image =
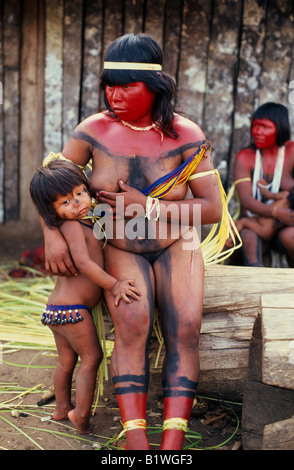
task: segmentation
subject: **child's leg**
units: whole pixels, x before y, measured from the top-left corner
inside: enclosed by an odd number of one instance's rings
[[[54,374],[54,383],[56,402],[56,407],[53,414],[53,418],[57,420],[63,420],[68,418],[68,412],[74,407],[71,403],[71,392],[72,376],[77,360],[77,355],[71,347],[68,341],[64,335],[60,334],[60,330],[63,326],[51,327],[53,332],[58,352],[58,362]]]
[[[92,317],[87,311],[83,311],[84,320],[76,324],[65,325],[67,329],[70,329],[68,337],[73,349],[80,357],[81,363],[77,371],[76,380],[76,407],[67,414],[69,418],[80,433],[83,434],[90,432],[89,425],[90,411],[95,391],[98,368],[102,360],[102,351],[99,343],[95,326]]]

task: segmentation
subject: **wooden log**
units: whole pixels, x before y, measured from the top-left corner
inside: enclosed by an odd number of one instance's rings
[[[272,386],[262,383],[262,345],[261,322],[260,314],[258,315],[254,327],[249,352],[248,380],[246,381],[243,400],[242,421],[242,444],[244,450],[261,450],[263,443],[263,434],[265,426],[278,421],[289,419],[294,413],[294,391],[278,387]]]
[[[81,52],[82,46],[82,30],[83,4],[82,0],[64,1],[63,40],[63,100],[62,104],[63,108],[63,124],[62,147],[66,142],[79,122],[79,113],[80,89],[82,62]]]
[[[207,87],[205,112],[203,128],[208,138],[212,140],[214,150],[213,155],[215,167],[226,168],[228,160],[228,153],[230,146],[230,140],[233,122],[233,115],[235,76],[238,58],[238,47],[239,26],[241,23],[241,17],[242,7],[241,2],[214,2],[214,6],[209,47],[209,58],[207,70]]]
[[[21,76],[21,105],[20,148],[20,159],[19,157],[20,169],[20,219],[28,224],[39,228],[39,220],[29,194],[29,185],[36,166],[40,165],[43,157],[43,127],[44,105],[44,43],[43,39],[44,35],[45,14],[42,1],[25,0],[23,3],[22,16],[23,14],[22,33]]]
[[[291,63],[292,45],[294,25],[292,16],[293,12],[293,2],[290,0],[285,0],[282,2],[271,2],[269,14],[267,16],[267,25],[266,40],[264,48],[264,58],[260,80],[259,97],[259,102],[263,103],[267,101],[273,101],[284,104],[287,107],[289,94],[288,81]]]
[[[145,26],[145,32],[150,35],[158,42],[161,47],[163,47],[163,36],[164,20],[165,0],[148,0],[147,5],[146,11]]]
[[[164,34],[165,38],[164,47],[164,70],[172,76],[176,81],[178,73],[178,66],[180,50],[180,34],[181,30],[182,8],[183,2],[174,2],[170,0],[166,0],[166,5],[165,27]]]
[[[131,33],[136,34],[142,32],[143,26],[144,6],[142,0],[134,1],[127,2],[124,6],[124,23],[125,33]]]
[[[207,53],[209,41],[211,8],[210,2],[203,0],[195,0],[188,2],[184,2],[183,21],[181,40],[181,53],[178,77],[178,90],[177,107],[181,110],[192,120],[202,127],[203,121],[203,114],[206,86],[206,79]]]
[[[294,271],[290,269],[274,268],[261,268],[219,265],[212,265],[205,268],[203,315],[200,338],[200,378],[198,388],[198,392],[224,397],[231,399],[242,400],[246,382],[248,377],[249,351],[254,324],[259,313],[260,303],[260,298],[263,294],[272,293],[273,289],[279,294],[293,291]],[[159,372],[163,362],[164,353],[163,349],[159,363]],[[155,366],[152,352],[151,367]]]
[[[290,389],[294,389],[294,317],[294,294],[270,294],[262,296],[260,304],[262,324],[262,342],[263,346],[262,355],[262,378],[264,383]]]
[[[103,9],[102,0],[88,0],[85,4],[83,50],[83,72],[81,88],[81,120],[97,112],[99,108],[99,78],[101,71],[102,37],[102,23]]]
[[[262,450],[294,450],[294,416],[289,419],[270,424],[265,426],[263,435],[263,439]]]
[[[19,85],[20,73],[19,69],[20,53],[20,41],[21,7],[20,2],[13,0],[14,1],[4,3],[3,8],[4,13],[3,20],[4,31],[3,36],[3,63],[4,71],[3,76],[4,90],[3,103],[4,121],[3,144],[4,160],[4,202],[5,209],[4,221],[17,220],[19,216],[19,175],[18,168],[19,146],[20,137],[19,133],[20,115],[20,92]]]
[[[0,224],[4,223],[4,144],[3,140],[4,132],[4,123],[3,102],[3,71],[4,67],[3,60],[3,27],[4,21],[3,8],[0,8]]]
[[[45,98],[44,131],[44,156],[50,152],[58,152],[62,150],[62,121],[63,67],[62,61],[63,57],[63,2],[60,0],[53,0],[46,3],[46,17],[45,32],[46,36],[45,61],[45,83],[44,94]]]
[[[245,0],[242,22],[242,33],[240,42],[238,72],[236,88],[235,108],[234,117],[234,125],[232,139],[232,151],[230,158],[228,181],[230,186],[232,182],[232,174],[234,161],[236,153],[243,148],[248,146],[250,142],[250,122],[252,114],[256,107],[263,56],[263,51],[265,34],[266,2],[261,3],[257,0]]]

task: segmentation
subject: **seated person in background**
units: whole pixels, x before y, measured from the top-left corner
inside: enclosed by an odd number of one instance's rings
[[[237,153],[234,168],[234,179],[237,193],[241,203],[241,217],[264,217],[281,222],[271,237],[271,242],[275,241],[275,246],[285,253],[290,266],[294,266],[294,211],[288,207],[277,206],[274,210],[269,201],[264,200],[260,187],[256,186],[258,181],[263,180],[267,183],[267,189],[274,193],[282,191],[290,191],[294,186],[293,172],[294,166],[294,142],[290,141],[290,128],[287,108],[281,104],[273,103],[265,103],[256,110],[252,117],[251,132],[253,140],[253,144]],[[240,234],[242,235],[244,263],[249,266],[263,266],[262,254],[265,240],[260,237],[257,232],[245,225]]]
[[[264,185],[266,184],[265,180],[261,180],[256,184],[262,194],[266,199],[273,200],[270,206],[272,210],[273,217],[242,217],[234,222],[239,232],[245,228],[249,229],[256,233],[265,241],[270,241],[277,232],[281,225],[275,218],[275,215],[278,207],[289,208],[293,209],[294,207],[293,201],[294,196],[293,192],[286,191],[282,191],[278,193],[273,193],[265,188]]]

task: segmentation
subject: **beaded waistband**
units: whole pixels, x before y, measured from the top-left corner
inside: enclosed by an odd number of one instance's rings
[[[83,317],[79,313],[79,309],[86,309],[90,313],[91,313],[89,309],[86,305],[81,304],[65,305],[57,305],[47,304],[45,310],[42,315],[41,322],[45,325],[56,325],[70,323],[74,324],[75,323],[83,320]],[[65,316],[67,311],[69,313],[69,317]]]

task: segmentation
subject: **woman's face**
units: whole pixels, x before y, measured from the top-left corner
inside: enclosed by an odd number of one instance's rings
[[[267,119],[254,119],[252,127],[252,134],[256,147],[262,149],[271,147],[276,145],[276,140],[277,130],[275,124],[271,121]]]
[[[149,91],[143,82],[134,82],[129,84],[123,85],[106,86],[106,96],[111,108],[120,119],[129,122],[135,122],[145,124],[150,124],[150,120],[152,115],[153,105],[155,97],[155,93]]]

